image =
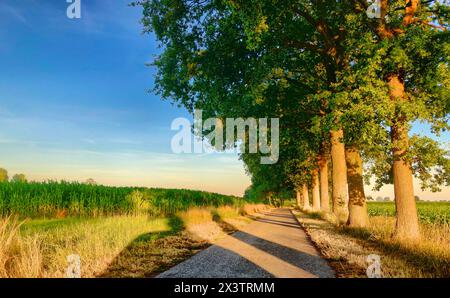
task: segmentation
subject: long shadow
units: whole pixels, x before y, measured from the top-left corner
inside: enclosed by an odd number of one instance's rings
[[[183,232],[185,227],[183,222],[178,216],[173,216],[168,219],[169,230],[165,231],[148,233],[143,234],[137,237],[132,241],[118,254],[104,271],[96,277],[152,277],[161,272],[166,270],[208,246],[207,242],[193,239]]]
[[[261,214],[268,216],[274,217],[287,218],[291,218],[293,217],[288,215],[284,215],[273,213],[268,213],[262,212]]]
[[[230,235],[230,236],[267,253],[280,259],[294,266],[319,277],[334,277],[334,272],[328,265],[327,261],[321,257],[302,252],[298,250],[270,241],[242,231],[238,231]],[[218,214],[215,219],[221,227],[224,227],[228,230],[238,230],[237,228],[223,220]],[[292,227],[291,225],[281,224],[279,222],[274,224]],[[295,224],[295,228],[301,229],[301,227]],[[260,218],[255,220],[261,220]],[[230,251],[226,252],[230,254]],[[245,259],[241,256],[242,259]]]
[[[319,256],[313,255],[264,239],[242,231],[239,231],[231,235],[231,236],[241,241],[280,259],[296,267],[319,277],[333,277],[334,273],[323,258]]]
[[[223,220],[223,218],[217,213],[213,213],[213,220],[217,223],[224,233],[229,234],[233,233],[239,230],[238,228],[231,224]]]
[[[157,278],[245,278],[273,278],[274,276],[256,264],[248,260],[237,253],[222,247],[214,245],[164,272],[157,276]],[[224,220],[219,214],[213,213],[213,219],[225,233],[230,234],[237,232],[238,228]]]
[[[274,220],[267,219],[263,219],[259,218],[254,220],[257,221],[271,224],[276,225],[288,227],[298,229],[302,230],[301,229],[301,228],[298,224],[294,223],[290,223]]]
[[[174,216],[169,219],[169,230],[160,232],[146,233],[136,238],[113,260],[105,271],[98,275],[98,277],[153,277],[162,272],[161,277],[273,277],[273,274],[264,269],[260,266],[240,255],[239,250],[235,252],[219,246],[215,245],[199,254],[195,254],[208,247],[210,243],[194,239],[184,232],[184,224],[180,218]],[[321,277],[332,277],[333,273],[321,257],[308,254],[258,237],[241,231],[236,232],[237,228],[215,214],[214,219],[222,229],[236,239],[265,252],[314,275]]]
[[[214,245],[164,272],[157,276],[157,278],[273,278],[275,276],[253,262],[230,250],[216,245]]]
[[[273,219],[256,217],[256,216],[249,215],[248,217],[256,221],[268,223],[276,225],[284,226],[292,228],[301,229],[301,228],[292,216],[286,217],[287,218],[293,220],[293,222],[291,223],[284,221],[277,220]]]

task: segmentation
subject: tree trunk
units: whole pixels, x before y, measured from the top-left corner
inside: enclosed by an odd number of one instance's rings
[[[420,238],[418,219],[415,198],[414,199],[413,179],[411,165],[405,158],[409,145],[408,126],[405,116],[398,114],[394,120],[391,129],[391,140],[393,148],[393,171],[394,189],[396,209],[396,225],[395,236],[398,238],[414,240]],[[404,93],[404,82],[400,79],[398,75],[391,75],[388,79],[389,93],[391,100],[399,102],[407,100]]]
[[[308,211],[311,209],[309,199],[308,188],[306,184],[307,183],[303,184],[302,188],[303,206],[303,210]]]
[[[301,194],[301,190],[299,189],[297,190],[296,191],[296,199],[297,207],[301,209],[302,207]]]
[[[275,202],[273,201],[272,192],[268,192],[267,195],[267,197],[269,201],[269,205],[274,206],[275,206]]]
[[[320,156],[318,164],[319,165],[320,179],[320,200],[321,210],[325,212],[329,212],[330,208],[329,207],[329,199],[328,178],[328,162],[327,158],[325,154],[324,154]]]
[[[320,211],[320,198],[319,179],[319,173],[318,169],[314,169],[312,172],[312,188],[313,186],[312,193],[312,204],[313,202],[312,210],[315,211]]]
[[[368,217],[366,201],[364,190],[363,171],[362,164],[362,160],[359,152],[356,148],[352,147],[347,147],[346,150],[347,174],[348,183],[349,203],[348,202],[349,215],[347,223],[350,227],[366,227],[368,224]]]
[[[346,223],[348,215],[347,200],[347,175],[345,155],[345,148],[343,142],[340,140],[343,136],[343,131],[344,130],[340,129],[336,131],[331,131],[331,146],[332,168],[332,180],[333,182],[332,189],[333,211],[336,216],[339,223]]]

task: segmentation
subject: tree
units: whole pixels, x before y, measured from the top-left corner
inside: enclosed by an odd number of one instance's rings
[[[156,89],[165,99],[169,98],[191,111],[200,107],[206,117],[279,117],[283,128],[281,140],[283,157],[276,166],[261,166],[249,155],[242,156],[255,188],[270,195],[291,188],[308,196],[308,187],[317,187],[317,168],[320,176],[321,205],[326,205],[326,168],[329,149],[332,163],[333,212],[341,219],[349,212],[348,221],[349,226],[364,226],[367,221],[363,176],[373,174],[380,184],[394,182],[397,216],[396,235],[412,239],[418,235],[417,214],[412,196],[412,174],[419,176],[426,187],[436,187],[448,181],[448,158],[420,158],[413,149],[437,147],[431,142],[416,142],[409,138],[407,129],[410,122],[418,119],[430,122],[436,132],[447,127],[449,67],[447,39],[442,29],[428,21],[431,12],[418,12],[415,19],[416,1],[409,1],[404,8],[399,1],[382,1],[382,19],[369,21],[366,14],[367,1],[283,1],[279,0],[215,1],[172,1],[156,0],[140,2],[144,9],[144,32],[154,31],[165,50],[154,63],[158,68]],[[448,14],[448,9],[436,3],[434,16]],[[447,22],[443,16],[432,19],[439,23]],[[438,175],[430,175],[429,169],[437,167]],[[317,188],[313,193],[317,207]],[[369,165],[363,172],[363,161]],[[424,2],[424,7],[429,7],[431,2]],[[347,187],[351,196],[347,202]]]
[[[252,45],[256,44],[265,49],[264,55],[274,54],[287,60],[278,65],[290,73],[295,74],[294,78],[302,78],[302,82],[311,82],[310,90],[315,90],[310,94],[309,109],[318,113],[314,122],[328,135],[331,139],[331,149],[333,200],[333,210],[340,221],[346,221],[348,215],[347,202],[347,169],[343,139],[345,134],[340,119],[343,113],[341,101],[345,97],[344,86],[340,83],[343,70],[349,67],[351,59],[345,43],[347,36],[346,28],[348,15],[353,11],[346,1],[294,1],[237,1],[237,6],[241,14]],[[363,193],[362,173],[358,173],[353,179],[359,177],[361,183],[351,183],[349,187],[359,187],[358,191],[351,191]],[[348,210],[358,210],[356,207]],[[351,202],[362,201],[358,199]],[[326,173],[324,168],[321,173]]]
[[[395,237],[415,240],[420,237],[417,213],[413,188],[413,171],[409,152],[411,143],[408,134],[410,122],[419,119],[430,122],[435,132],[447,128],[447,117],[449,106],[449,84],[450,80],[448,35],[449,7],[444,3],[437,1],[422,1],[418,0],[396,1],[380,0],[380,18],[372,20],[366,18],[365,12],[369,5],[368,1],[352,1],[362,21],[358,30],[371,30],[372,34],[363,35],[361,53],[370,57],[358,66],[366,64],[363,76],[375,78],[370,85],[387,94],[384,104],[378,115],[389,129],[392,179],[394,186],[396,209],[396,226]]]
[[[25,174],[15,174],[12,179],[12,182],[16,182],[23,183],[27,182],[27,180]]]
[[[346,35],[341,27],[351,6],[342,2],[329,2],[301,1],[297,3],[275,1],[245,1],[223,2],[219,1],[189,2],[143,1],[145,31],[154,31],[166,49],[155,63],[159,70],[156,83],[158,92],[165,98],[170,98],[180,103],[190,110],[201,108],[209,115],[226,117],[265,115],[284,116],[292,111],[292,118],[297,119],[297,129],[302,127],[301,123],[308,123],[307,129],[322,137],[316,143],[329,143],[331,148],[333,187],[333,212],[345,221],[347,214],[347,175],[344,143],[339,111],[335,109],[339,102],[335,86],[338,79],[338,74],[348,61],[342,42]],[[322,186],[321,199],[328,210],[327,171],[328,155],[325,150],[315,150],[315,156],[307,156],[305,162],[319,166]],[[281,90],[284,85],[288,91],[284,93],[295,96],[290,98],[274,95],[273,90]],[[314,179],[315,193],[317,199],[317,179]],[[296,143],[310,139],[298,139]],[[295,126],[287,128],[293,130]]]
[[[368,224],[368,214],[367,210],[366,197],[364,192],[364,188],[362,176],[362,159],[358,151],[354,147],[346,148],[346,155],[347,173],[349,189],[349,206],[348,204],[349,212],[348,225],[352,227],[366,227]]]
[[[92,178],[88,178],[85,182],[85,184],[90,185],[97,185],[97,182]]]
[[[8,175],[8,173],[6,169],[0,168],[0,182],[7,182],[9,178]]]

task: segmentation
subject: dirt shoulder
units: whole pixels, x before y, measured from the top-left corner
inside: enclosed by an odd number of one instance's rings
[[[426,239],[421,243],[407,244],[395,242],[389,234],[393,227],[393,219],[371,218],[371,227],[364,229],[352,229],[344,227],[338,227],[323,219],[323,215],[316,213],[305,213],[297,211],[293,211],[299,221],[313,242],[335,271],[337,277],[346,278],[362,278],[367,277],[366,271],[370,263],[368,256],[373,254],[380,256],[382,277],[448,277],[450,265],[446,250],[438,244]]]
[[[239,278],[256,278],[279,277],[299,278],[304,277],[322,277],[329,278],[335,275],[332,269],[309,240],[307,236],[288,208],[280,208],[263,213],[262,217],[256,218],[254,222],[244,227],[237,232],[225,237],[207,249],[200,252],[184,262],[162,273],[158,277],[190,278],[194,277]]]

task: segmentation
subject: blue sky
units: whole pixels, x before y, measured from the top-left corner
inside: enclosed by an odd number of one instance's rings
[[[127,6],[131,1],[85,0],[81,2],[82,19],[69,19],[66,15],[67,4],[65,0],[23,0],[19,1],[1,0],[0,7],[0,124],[0,166],[8,169],[11,174],[23,172],[32,179],[40,180],[48,178],[57,179],[84,180],[91,177],[101,183],[116,185],[134,185],[193,188],[241,195],[250,182],[237,155],[177,155],[170,152],[170,141],[175,132],[170,130],[171,121],[178,117],[189,117],[185,111],[147,91],[153,87],[154,69],[146,66],[159,51],[153,36],[141,34],[140,8]]]
[[[240,195],[250,183],[242,164],[234,154],[195,155],[178,155],[171,152],[170,141],[175,132],[170,130],[170,124],[176,117],[190,117],[184,110],[164,101],[148,91],[153,85],[155,69],[146,66],[159,51],[153,35],[141,35],[140,8],[127,6],[132,0],[82,0],[82,19],[69,19],[66,15],[67,4],[65,0],[0,0],[0,166],[9,170],[10,174],[22,172],[33,180],[54,179],[85,180],[90,177],[103,184],[193,188]],[[424,133],[426,127],[422,125],[415,125],[413,131]],[[430,197],[448,199],[447,195],[438,194]],[[381,195],[392,195],[388,186]],[[446,142],[450,139],[447,134],[443,137]]]

